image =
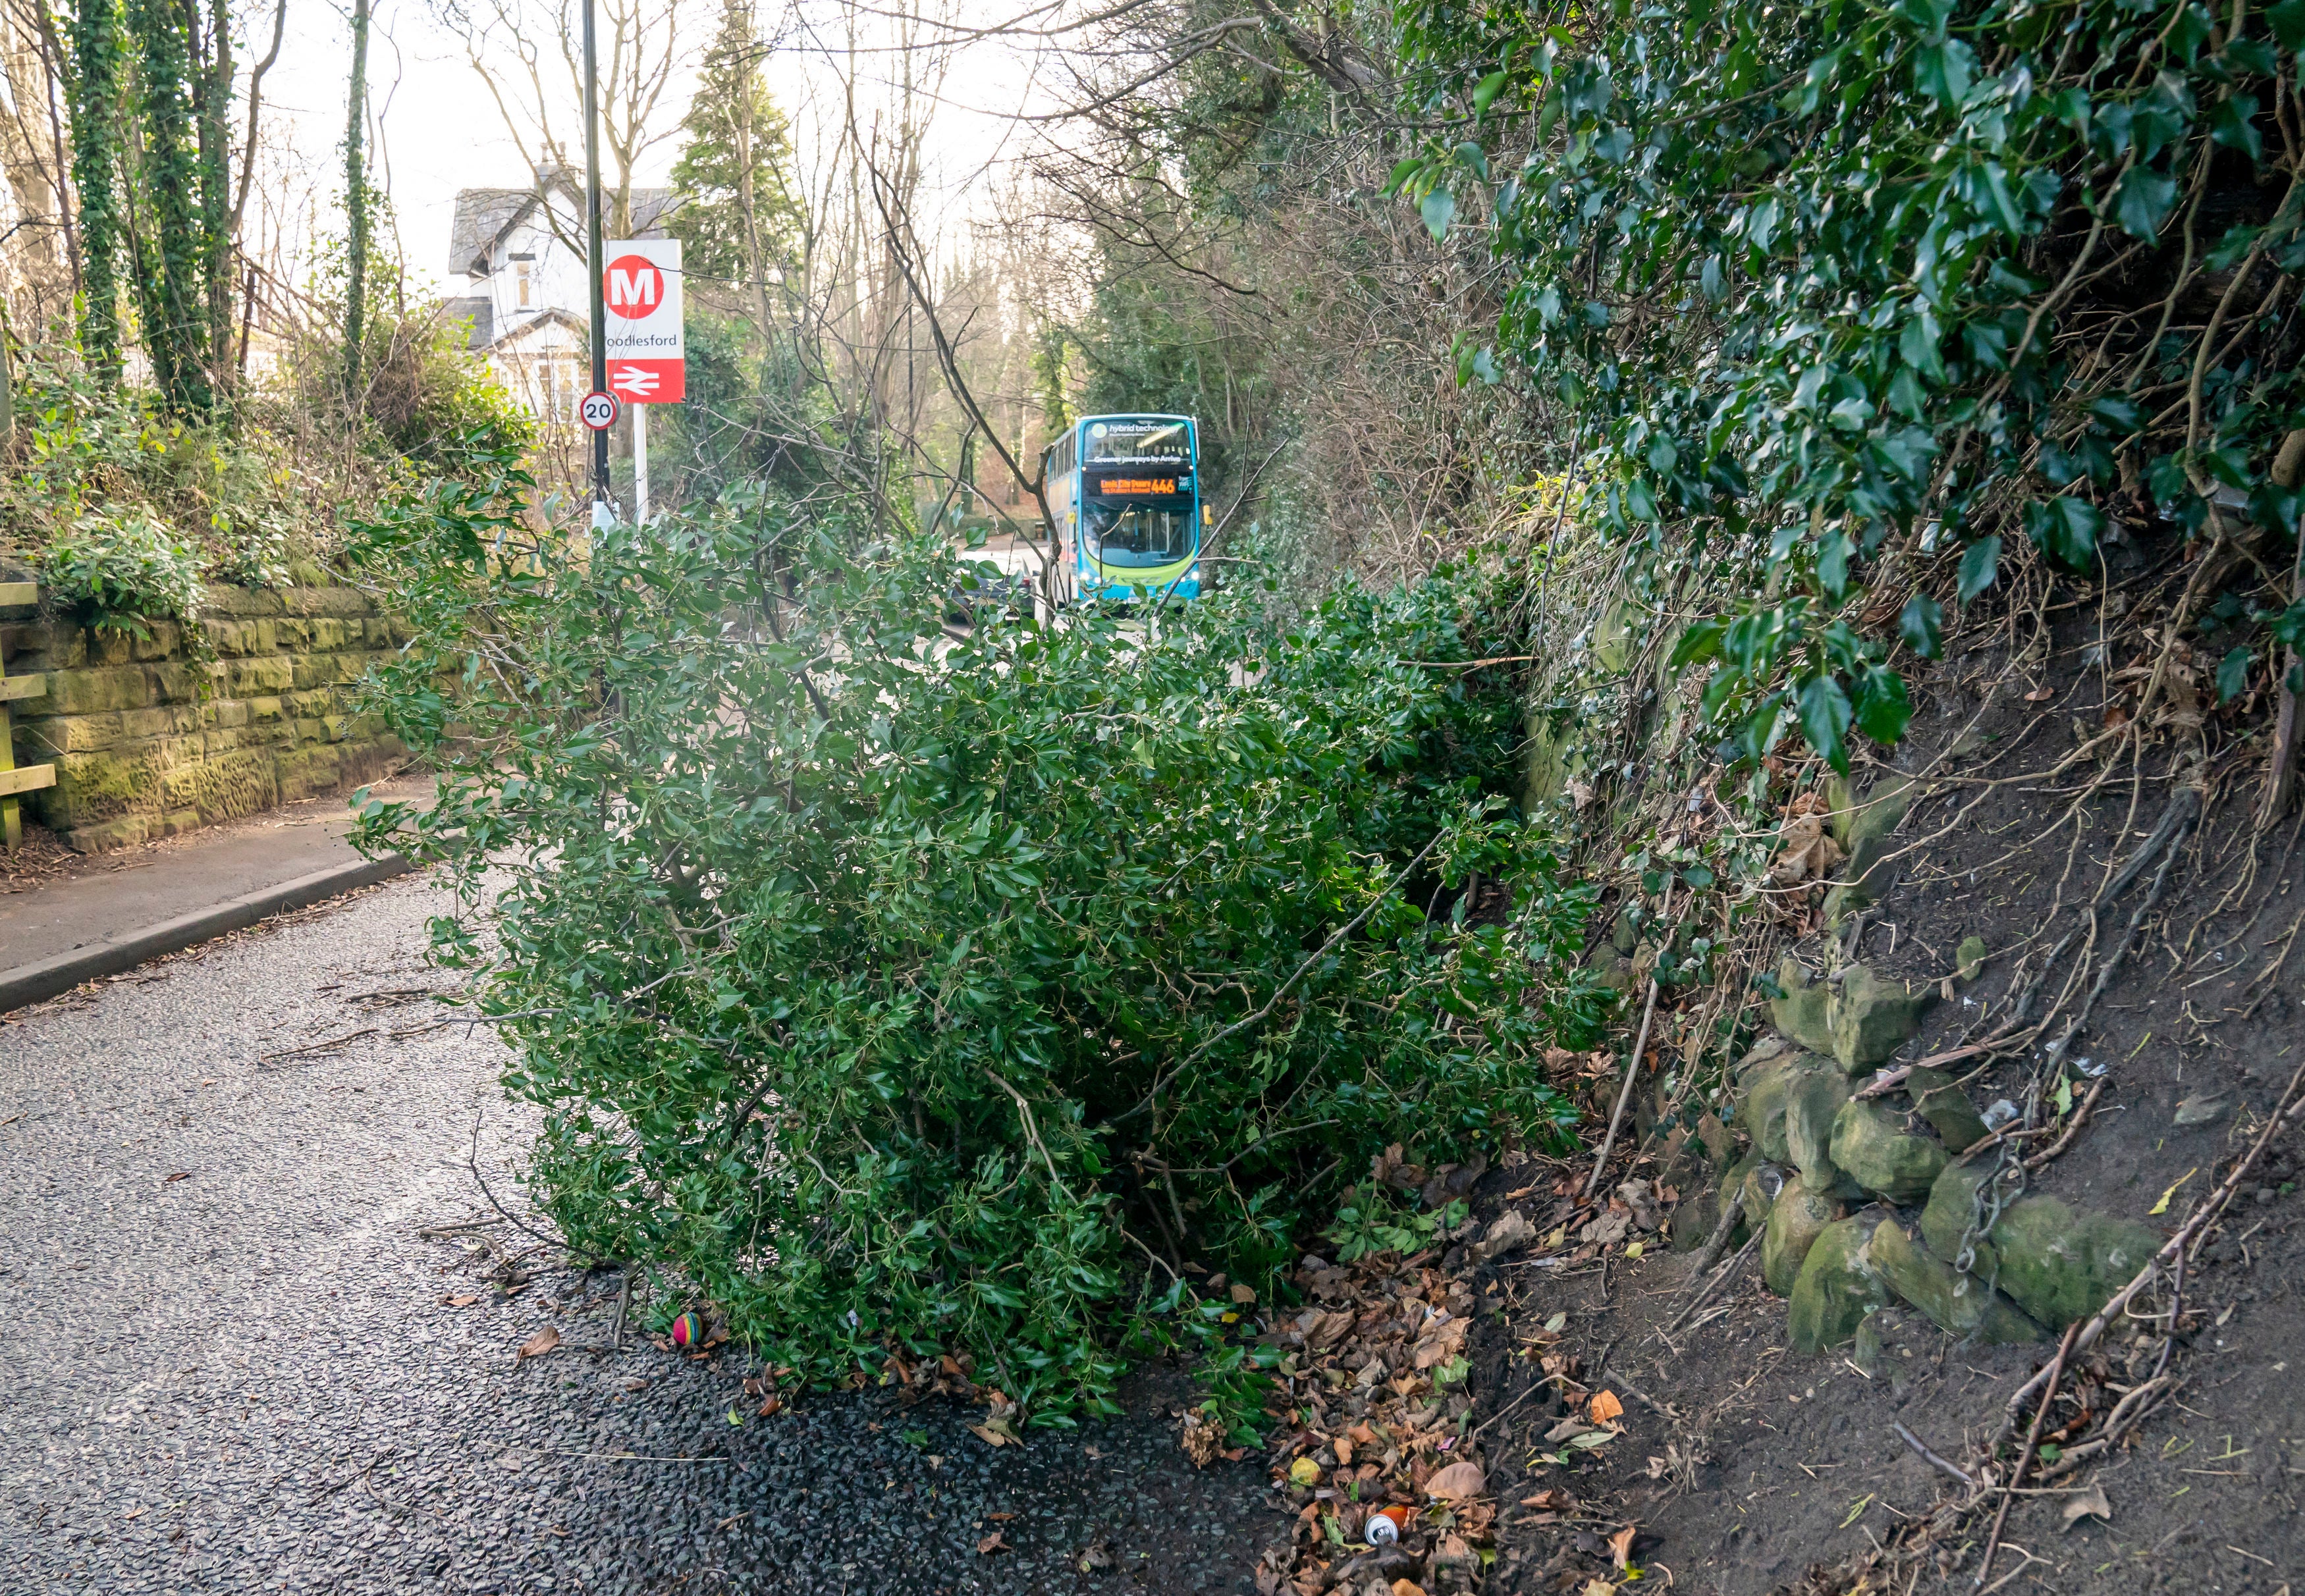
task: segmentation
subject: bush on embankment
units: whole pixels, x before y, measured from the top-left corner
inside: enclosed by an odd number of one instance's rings
[[[1152,632],[1093,612],[1052,627],[985,606],[969,630],[947,624],[974,569],[948,551],[752,502],[670,524],[596,532],[581,549],[535,541],[515,517],[524,482],[508,462],[494,488],[446,485],[366,529],[365,558],[397,590],[420,641],[385,676],[394,729],[441,768],[441,802],[426,817],[377,810],[372,826],[412,825],[455,872],[471,913],[437,926],[440,953],[482,967],[481,999],[517,1052],[508,1083],[545,1110],[530,1176],[541,1204],[580,1248],[665,1266],[725,1310],[734,1333],[822,1381],[855,1380],[892,1350],[962,1352],[1038,1419],[1101,1409],[1127,1355],[1192,1330],[1211,1341],[1233,1302],[1201,1303],[1174,1272],[1196,1259],[1269,1293],[1292,1247],[1390,1142],[1437,1159],[1552,1126],[1563,1108],[1542,1075],[1547,1044],[1589,1045],[1610,998],[1562,973],[1590,904],[1561,879],[1552,837],[1488,788],[1520,734],[1514,701],[1479,672],[1440,667],[1493,651],[1484,579],[1459,571],[1382,598],[1345,592],[1284,633],[1249,594],[1166,609]],[[1509,918],[1468,916],[1474,876],[1514,888]]]

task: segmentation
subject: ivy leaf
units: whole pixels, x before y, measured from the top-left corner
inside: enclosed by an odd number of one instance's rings
[[[1974,542],[1965,552],[1960,565],[1958,586],[1958,600],[1965,606],[1993,584],[1997,573],[1997,563],[2003,541],[1996,536],[1990,536]]]
[[[2280,46],[2293,52],[2305,46],[2305,0],[2281,0],[2266,11],[2266,16]]]
[[[2229,651],[2220,662],[2216,674],[2216,683],[2219,704],[2224,704],[2239,696],[2246,688],[2249,669],[2253,658],[2253,651],[2246,647],[2235,647]]]
[[[1843,734],[1851,720],[1851,708],[1847,694],[1836,679],[1825,674],[1813,677],[1799,689],[1797,704],[1799,717],[1805,737],[1835,770],[1846,774],[1850,765]]]
[[[2253,121],[2258,110],[2258,102],[2253,95],[2236,93],[2227,97],[2217,106],[2211,122],[2211,138],[2216,142],[2246,153],[2253,164],[2261,164],[2263,157],[2262,138]]]
[[[1454,216],[1455,203],[1453,195],[1447,189],[1435,189],[1425,198],[1420,206],[1420,215],[1434,240],[1440,242],[1444,240]]]
[[[1719,654],[1722,637],[1726,628],[1725,624],[1717,620],[1706,620],[1691,624],[1677,641],[1669,658],[1670,667],[1678,669],[1692,663],[1714,658]]]
[[[1918,370],[1935,383],[1942,384],[1946,378],[1939,347],[1942,335],[1935,316],[1928,310],[1924,308],[1907,320],[1900,337],[1899,352],[1905,364]]]
[[[2069,566],[2084,566],[2095,555],[2104,518],[2100,511],[2084,500],[2063,495],[2028,506],[2024,514],[2028,533],[2036,545]]]
[[[1867,664],[1857,675],[1856,724],[1867,736],[1884,745],[1901,742],[1914,711],[1900,674],[1885,666]]]
[[[2131,436],[2143,429],[2147,417],[2140,407],[2126,395],[2105,395],[2092,400],[2088,407],[2091,415],[2122,436]]]
[[[2249,507],[2250,518],[2261,526],[2276,531],[2294,539],[2298,532],[2301,501],[2305,501],[2305,491],[2291,488],[2282,488],[2269,481],[2258,486],[2251,494]]]
[[[1974,76],[1976,59],[1973,50],[1961,40],[1949,38],[1936,44],[1922,46],[1915,52],[1913,72],[1916,89],[1949,108],[1957,107],[1966,98]]]
[[[1938,658],[1942,651],[1943,607],[1934,599],[1924,594],[1916,593],[1908,600],[1900,615],[1900,632],[1906,645],[1918,657],[1929,659]]]
[[[2178,188],[2174,179],[2168,174],[2135,166],[2124,175],[2112,200],[2116,222],[2125,232],[2148,242],[2156,238],[2161,226],[2174,204]]]

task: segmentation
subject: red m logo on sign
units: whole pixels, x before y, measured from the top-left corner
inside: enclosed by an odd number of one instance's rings
[[[660,271],[651,261],[640,255],[625,255],[610,263],[605,273],[604,293],[608,311],[632,320],[651,315],[664,301],[664,284]]]

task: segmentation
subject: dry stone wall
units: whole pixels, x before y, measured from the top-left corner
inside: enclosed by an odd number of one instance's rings
[[[82,852],[103,853],[378,778],[406,755],[377,717],[352,712],[352,690],[378,656],[408,640],[404,624],[379,613],[359,590],[319,581],[278,590],[210,586],[198,620],[212,659],[172,623],[153,624],[149,639],[94,629],[43,610],[0,619],[0,655],[9,676],[44,675],[46,693],[14,704],[14,754],[19,764],[55,762],[55,786],[26,799],[27,812]]]

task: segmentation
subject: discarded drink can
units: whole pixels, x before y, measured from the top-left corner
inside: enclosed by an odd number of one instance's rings
[[[1364,1529],[1365,1541],[1373,1547],[1391,1545],[1398,1542],[1405,1527],[1406,1510],[1395,1507],[1385,1507],[1373,1512],[1366,1519]]]

